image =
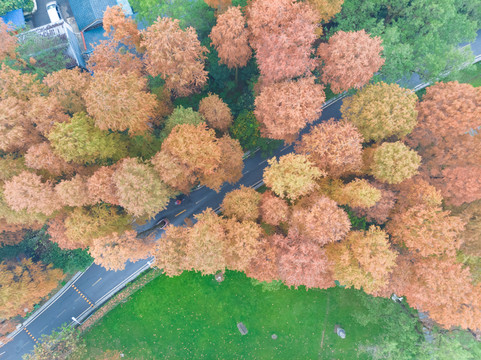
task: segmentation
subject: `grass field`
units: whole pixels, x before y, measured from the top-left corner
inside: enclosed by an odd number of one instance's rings
[[[373,299],[362,292],[338,287],[325,290],[290,289],[284,286],[274,291],[263,291],[262,286],[254,286],[244,274],[228,271],[223,282],[218,284],[212,276],[202,276],[197,273],[187,272],[178,277],[172,278],[161,276],[133,295],[132,299],[111,311],[84,336],[88,347],[87,359],[94,359],[107,350],[119,350],[125,354],[125,359],[354,359],[372,359],[366,354],[358,356],[358,345],[386,341],[395,342],[407,351],[420,339],[417,321],[397,304],[387,299]],[[334,332],[334,324],[340,324],[347,333],[346,339],[339,338]],[[242,321],[248,329],[248,335],[242,336],[235,325]],[[279,337],[275,341],[270,337],[274,333]]]

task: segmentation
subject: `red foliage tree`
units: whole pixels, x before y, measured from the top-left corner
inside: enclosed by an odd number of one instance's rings
[[[328,43],[321,44],[318,48],[317,53],[324,64],[322,68],[322,79],[325,84],[329,83],[332,91],[335,93],[340,93],[351,88],[360,88],[369,82],[372,77],[381,67],[385,61],[381,56],[383,48],[381,45],[382,41],[381,37],[372,37],[363,30],[360,31],[350,32],[339,31],[330,37]]]
[[[307,288],[319,288],[324,289],[334,286],[334,281],[331,270],[331,264],[324,249],[314,242],[302,240],[298,238],[291,238],[287,239],[277,239],[283,241],[279,245],[278,266],[280,279],[287,285],[296,287],[303,285]]]
[[[360,170],[362,165],[362,144],[363,140],[362,136],[354,125],[343,121],[339,122],[334,119],[329,120],[311,128],[310,132],[304,135],[296,148],[296,152],[305,154],[309,154],[310,159],[314,161],[319,168],[327,172],[327,174],[333,177],[338,177],[348,173]]]
[[[366,217],[366,220],[370,222],[374,222],[378,224],[382,224],[386,222],[390,217],[390,215],[398,197],[394,191],[388,189],[386,185],[376,182],[372,185],[381,191],[381,198],[374,206],[367,208],[356,207],[352,208],[355,214],[360,217]]]
[[[217,51],[220,59],[220,63],[226,64],[229,69],[235,68],[244,67],[250,58],[251,58],[252,52],[248,44],[248,32],[246,26],[245,20],[239,7],[231,7],[226,11],[218,16],[216,25],[213,27],[209,36],[211,39],[213,45]]]
[[[254,0],[247,8],[247,22],[251,37],[250,44],[255,49],[257,62],[263,83],[268,84],[279,81],[283,81],[308,74],[315,66],[315,60],[311,56],[313,52],[312,45],[316,38],[316,31],[319,21],[317,13],[308,3],[291,0]]]
[[[262,216],[262,220],[268,224],[276,226],[281,222],[287,222],[289,213],[289,208],[287,202],[281,198],[277,197],[270,191],[265,191],[262,195],[260,207],[261,214]]]
[[[338,241],[345,237],[349,231],[351,226],[348,215],[345,211],[338,207],[336,202],[324,196],[318,197],[313,196],[307,199],[302,203],[297,204],[293,209],[289,224],[289,237],[294,238],[301,237],[307,241],[311,241],[321,246],[334,241]]]
[[[278,266],[277,262],[278,258],[278,250],[276,245],[278,242],[277,238],[286,239],[281,235],[276,234],[270,237],[266,238],[260,240],[260,244],[256,254],[251,260],[248,266],[245,270],[246,276],[262,281],[271,282],[279,279]]]
[[[262,126],[261,131],[263,136],[292,142],[297,136],[298,132],[307,124],[312,122],[320,116],[325,98],[323,90],[323,86],[314,83],[314,78],[303,78],[296,81],[276,83],[262,88],[261,94],[255,98],[255,115]]]
[[[33,169],[46,171],[54,176],[59,176],[63,174],[71,174],[74,170],[74,166],[68,163],[62,158],[54,153],[49,143],[47,142],[43,142],[38,144],[32,145],[27,151],[25,155],[25,165]]]
[[[155,23],[142,32],[143,37],[141,44],[146,50],[144,57],[148,73],[154,77],[159,75],[166,81],[166,87],[172,90],[176,96],[187,96],[201,89],[207,81],[207,72],[204,67],[205,54],[208,50],[201,45],[194,28],[190,27],[183,31],[179,25],[179,20],[159,17]]]
[[[98,202],[102,201],[114,205],[119,205],[119,199],[117,195],[117,189],[114,182],[113,177],[115,170],[113,167],[104,167],[99,168],[87,181],[88,191],[90,196],[94,202]]]
[[[7,204],[14,210],[18,211],[25,210],[28,212],[39,212],[50,216],[54,211],[58,210],[61,206],[58,196],[57,196],[51,183],[42,181],[41,177],[28,171],[25,171],[20,174],[5,182],[4,187],[4,194]]]

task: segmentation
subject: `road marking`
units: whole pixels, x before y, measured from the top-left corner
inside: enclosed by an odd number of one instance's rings
[[[72,288],[74,288],[81,297],[92,307],[94,307],[94,304],[89,300],[87,298],[77,287],[76,289],[76,286],[72,284]]]
[[[293,145],[288,145],[284,147],[281,151],[283,151],[288,148],[292,146]]]
[[[174,216],[176,217],[185,212],[187,210],[185,209],[183,210]]]
[[[100,277],[96,282],[91,285],[92,287],[96,285],[102,278]]]
[[[27,330],[26,326],[24,329],[26,332],[35,342],[36,343],[38,344],[38,342],[36,338],[28,331],[30,330]]]
[[[5,351],[1,353],[0,352],[0,356],[6,353]]]
[[[260,165],[264,163],[267,162],[267,159],[264,160],[257,165]]]
[[[55,317],[57,317],[57,318],[67,310],[65,309]]]
[[[45,330],[48,326],[47,324],[45,327],[40,330],[40,333],[42,333],[44,329]],[[58,316],[57,315],[57,317],[58,317]]]
[[[198,201],[194,203],[197,204],[199,204],[197,203],[204,201],[202,200],[206,199],[207,196],[204,197]]]

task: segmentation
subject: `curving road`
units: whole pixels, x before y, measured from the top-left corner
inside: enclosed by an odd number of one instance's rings
[[[125,269],[121,271],[107,271],[102,267],[94,264],[68,284],[47,304],[33,315],[13,334],[14,338],[8,343],[0,348],[0,360],[20,360],[23,354],[32,351],[34,346],[42,334],[49,334],[64,323],[75,324],[75,320],[82,322],[95,308],[99,306],[117,291],[143,271],[149,267],[154,259],[150,258],[134,263],[128,262]],[[273,156],[281,156],[293,151],[293,146],[282,145],[269,156],[263,156],[259,151],[244,161],[243,177],[236,185],[225,184],[218,193],[205,187],[192,192],[180,205],[175,205],[173,199],[165,210],[159,213],[148,224],[138,227],[138,232],[148,229],[158,220],[166,217],[176,226],[182,225],[185,219],[201,212],[207,208],[217,209],[224,198],[225,193],[237,188],[241,185],[255,187],[261,186],[263,170],[267,165],[267,159]],[[314,124],[333,118],[339,119],[342,98],[324,107],[322,115]],[[481,29],[476,40],[472,45],[474,56],[481,55]],[[413,80],[412,88],[421,82]],[[309,131],[310,125],[304,129],[302,133]],[[158,232],[157,239],[162,234]]]

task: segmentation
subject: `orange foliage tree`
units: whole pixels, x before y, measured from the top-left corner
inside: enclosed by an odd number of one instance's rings
[[[119,73],[125,74],[126,73],[132,73],[139,77],[143,76],[143,63],[139,57],[120,46],[117,42],[110,40],[101,40],[95,47],[88,60],[87,65],[88,69],[95,74],[103,71],[107,71],[117,69]]]
[[[116,187],[120,205],[126,209],[131,214],[138,217],[148,216],[149,218],[167,207],[169,199],[173,196],[173,191],[160,178],[156,171],[148,165],[139,162],[137,158],[125,158],[116,170],[112,177]]]
[[[279,81],[283,81],[308,74],[315,66],[315,60],[310,56],[314,53],[312,46],[317,36],[316,31],[319,21],[316,11],[308,3],[291,0],[253,0],[247,8],[247,21],[250,34],[250,43],[256,53],[257,62],[263,83],[268,84]]]
[[[115,271],[124,269],[127,261],[135,262],[141,259],[147,258],[150,255],[150,251],[152,247],[148,240],[137,238],[137,232],[132,230],[122,233],[124,234],[113,233],[107,236],[94,239],[91,246],[89,248],[89,252],[94,259],[94,262],[108,270],[113,270]]]
[[[394,143],[384,143],[375,150],[371,167],[371,172],[374,177],[379,180],[391,184],[396,184],[412,177],[418,173],[418,170],[421,163],[421,157],[413,150],[408,147],[402,142],[399,141]]]
[[[353,123],[359,130],[363,136],[365,141],[377,141],[394,136],[401,138],[405,136],[411,132],[417,123],[417,112],[416,107],[418,100],[417,96],[412,90],[402,88],[397,84],[388,84],[380,82],[375,84],[369,84],[352,96],[344,100],[343,104],[341,108],[342,118]]]
[[[340,93],[351,88],[355,88],[359,89],[370,81],[372,77],[381,67],[385,61],[381,56],[383,48],[381,44],[383,40],[379,37],[372,37],[363,30],[360,31],[350,32],[339,31],[329,38],[328,43],[321,44],[318,48],[317,53],[324,65],[322,68],[322,82],[330,84],[331,90],[335,93]]]
[[[213,8],[219,10],[217,11],[222,11],[230,6],[232,2],[232,0],[204,0],[207,5]]]
[[[462,242],[461,250],[464,254],[481,257],[481,218],[481,200],[477,200],[467,205],[456,209],[456,214],[463,219],[466,224],[465,229],[462,233],[459,234],[459,242]]]
[[[316,180],[325,174],[315,166],[306,155],[287,154],[279,158],[279,161],[275,158],[268,160],[269,166],[264,170],[263,179],[266,185],[275,193],[280,197],[295,200],[300,197],[309,194],[317,187]]]
[[[43,79],[43,83],[49,87],[50,95],[56,98],[64,110],[70,114],[72,114],[86,110],[83,95],[88,88],[91,77],[89,73],[81,70],[77,67],[73,69],[63,69],[49,74]]]
[[[259,206],[261,195],[255,189],[241,185],[239,189],[233,190],[226,194],[221,205],[221,209],[223,214],[229,217],[233,217],[241,221],[247,220],[256,221],[259,216]]]
[[[15,57],[15,50],[18,45],[18,40],[16,36],[10,32],[10,26],[3,21],[3,19],[0,19],[0,62],[2,62],[7,56],[12,58]]]
[[[87,184],[89,195],[92,199],[93,202],[100,202],[100,201],[114,205],[119,205],[119,199],[117,195],[117,190],[113,178],[115,171],[114,167],[108,167],[104,166],[95,171],[93,175],[87,180]]]
[[[334,265],[334,276],[340,283],[349,287],[353,286],[358,289],[362,289],[366,292],[372,294],[385,287],[389,279],[389,274],[395,266],[395,262],[397,255],[390,247],[387,234],[377,226],[371,226],[368,231],[354,231],[349,233],[346,239],[340,242],[332,243],[327,246],[327,251],[329,258]]]
[[[33,213],[38,212],[46,215],[50,215],[61,207],[61,204],[57,195],[54,190],[53,185],[49,182],[42,182],[41,177],[33,173],[26,171],[25,171],[5,182],[4,187],[4,194],[6,202],[13,210],[18,211],[25,210],[28,212]]]
[[[277,259],[278,261],[278,249],[276,245],[280,237],[281,242],[285,239],[282,235],[276,234],[275,235],[261,239],[259,247],[256,253],[245,270],[246,276],[262,281],[271,282],[279,279]]]
[[[59,269],[52,269],[52,265],[46,266],[40,262],[35,263],[30,259],[23,259],[20,263],[8,262],[4,262],[0,263],[0,284],[3,284],[0,288],[0,318],[7,319],[17,315],[24,316],[27,311],[31,311],[34,305],[56,288],[58,283],[63,277],[63,272]]]
[[[226,64],[229,69],[235,68],[244,67],[252,56],[252,51],[248,44],[248,32],[246,26],[245,20],[239,7],[229,7],[229,9],[218,16],[216,25],[213,27],[209,36],[211,39],[213,45],[217,51],[221,63]]]
[[[215,129],[219,130],[223,132],[227,131],[233,121],[233,118],[230,110],[227,104],[225,104],[219,96],[215,94],[210,94],[201,100],[199,104],[199,113],[204,116],[209,126]]]
[[[457,236],[464,230],[464,223],[459,217],[451,216],[449,211],[443,211],[441,207],[435,206],[429,206],[421,204],[413,206],[402,212],[393,215],[392,220],[388,223],[387,230],[392,236],[393,240],[404,245],[414,252],[422,256],[437,255],[447,254],[451,256],[455,255],[461,244]]]
[[[85,94],[85,97],[88,113],[94,117],[96,125],[102,130],[107,130],[122,131],[129,130],[130,135],[141,133],[149,129],[148,123],[154,114],[157,104],[156,95],[146,92],[147,80],[132,73],[122,73],[118,70],[112,70],[110,71],[98,72],[92,79],[88,89]]]
[[[410,305],[419,310],[428,313],[431,319],[448,328],[456,326],[466,329],[481,329],[481,285],[472,286],[469,269],[463,268],[462,264],[456,263],[452,257],[429,257],[415,260],[402,257],[392,275],[394,289],[397,295],[405,295]]]
[[[179,275],[185,270],[190,269],[190,265],[187,250],[187,245],[190,228],[170,224],[165,229],[165,231],[161,238],[156,243],[156,247],[152,250],[156,260],[154,264],[157,268],[162,269],[165,274],[171,277]]]
[[[260,225],[252,221],[245,221],[239,222],[235,219],[229,219],[223,224],[226,232],[226,242],[224,245],[224,256],[226,264],[226,267],[232,270],[245,271],[248,267],[251,261],[256,255],[261,245],[260,238],[263,231]]]
[[[377,182],[372,184],[374,187],[381,191],[381,198],[374,206],[366,208],[358,207],[351,208],[358,217],[366,217],[366,220],[370,222],[375,222],[378,224],[382,224],[386,222],[390,217],[390,215],[398,197],[394,191],[389,190],[385,184],[379,183]]]
[[[171,187],[184,193],[189,193],[197,180],[194,170],[166,151],[160,151],[150,160],[161,179],[163,181]]]
[[[59,176],[63,174],[71,174],[74,170],[74,166],[66,162],[63,158],[59,156],[54,153],[52,148],[48,142],[43,142],[41,143],[32,145],[25,154],[25,165],[33,169],[40,170],[44,170],[54,176]]]
[[[297,287],[303,285],[307,288],[328,288],[334,286],[334,280],[332,276],[331,265],[324,248],[319,247],[316,243],[295,238],[282,239],[282,235],[277,238],[279,245],[278,266],[278,270],[280,278],[286,285]]]
[[[347,213],[342,209],[338,207],[336,202],[324,196],[314,196],[307,199],[302,203],[297,204],[293,209],[289,223],[289,238],[295,238],[299,237],[307,241],[311,241],[321,246],[334,241],[338,241],[344,238],[349,231],[351,226]]]
[[[111,37],[115,41],[139,49],[140,45],[140,33],[135,22],[131,17],[127,18],[120,5],[107,8],[104,13],[102,22],[107,36]]]
[[[302,139],[296,147],[296,152],[306,154],[308,154],[310,159],[321,169],[325,171],[330,177],[338,177],[348,173],[360,170],[362,165],[362,146],[363,138],[355,126],[348,122],[331,119],[311,128],[310,132],[302,136]]]
[[[263,221],[268,224],[276,226],[281,222],[287,222],[289,214],[289,209],[288,205],[286,201],[280,198],[275,196],[271,191],[267,191],[262,194],[260,209],[261,215]]]
[[[146,50],[144,57],[148,73],[154,77],[160,75],[165,81],[167,88],[171,89],[176,96],[187,96],[198,91],[203,87],[207,80],[207,72],[204,67],[205,54],[208,50],[201,45],[194,28],[190,27],[183,31],[179,25],[179,20],[159,17],[156,22],[141,33],[143,37],[141,44]]]
[[[263,87],[261,93],[255,98],[255,108],[254,112],[256,117],[262,125],[261,130],[263,136],[283,140],[290,142],[294,141],[298,133],[305,125],[314,121],[320,116],[325,96],[322,85],[314,84],[314,78],[310,77],[308,78],[302,78],[296,81],[292,81],[277,83]]]

